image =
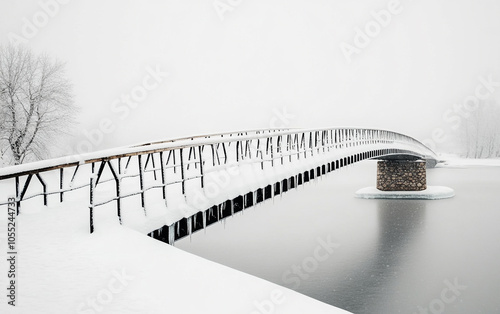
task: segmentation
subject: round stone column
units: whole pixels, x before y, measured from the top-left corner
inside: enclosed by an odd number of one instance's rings
[[[377,162],[377,189],[383,191],[421,191],[426,189],[426,161],[422,160],[383,160]]]

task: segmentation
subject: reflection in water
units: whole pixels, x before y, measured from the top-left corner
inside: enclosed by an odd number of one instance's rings
[[[422,230],[425,222],[426,200],[370,200],[377,202],[378,209],[377,213],[378,221],[378,240],[373,250],[369,251],[362,260],[354,261],[349,274],[344,274],[343,278],[336,282],[336,292],[329,297],[334,298],[328,302],[355,313],[374,313],[376,309],[387,309],[387,302],[393,302],[394,299],[388,300],[382,296],[396,295],[398,288],[398,271],[404,267],[406,252],[411,251]],[[395,289],[391,294],[389,289]]]
[[[401,247],[401,243],[408,241],[416,236],[420,231],[425,221],[426,203],[429,201],[423,200],[377,200],[378,204],[379,238],[379,243],[381,248],[388,247]]]

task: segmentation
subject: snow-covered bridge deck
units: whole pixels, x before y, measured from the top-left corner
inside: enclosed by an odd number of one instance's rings
[[[10,196],[15,197],[19,211],[28,206],[39,206],[42,199],[44,205],[67,203],[87,207],[89,211],[90,232],[104,224],[122,224],[170,243],[177,239],[241,210],[317,177],[362,160],[378,158],[392,158],[399,156],[412,156],[436,163],[436,155],[429,148],[413,138],[402,134],[384,130],[351,128],[332,128],[328,129],[315,129],[259,130],[207,135],[144,144],[48,160],[0,169],[0,182],[4,201]]]

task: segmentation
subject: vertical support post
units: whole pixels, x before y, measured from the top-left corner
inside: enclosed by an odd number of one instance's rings
[[[225,147],[225,143],[223,141],[222,145],[224,153],[224,157],[225,159],[224,164],[227,164],[227,157],[228,159],[227,152]]]
[[[202,146],[198,146],[199,154],[200,172],[201,177],[200,180],[201,184],[201,188],[204,188],[204,170],[203,166],[202,151]]]
[[[261,159],[261,170],[263,170],[264,169],[263,154],[261,150],[260,149],[260,138],[258,138],[257,141],[257,150],[256,157],[260,151]]]
[[[210,143],[212,155],[212,163],[215,168],[215,155],[214,146],[215,145],[211,144]]]
[[[282,140],[282,135],[279,135],[278,137],[277,144],[278,148],[277,148],[280,154],[281,164],[282,166],[284,162],[283,152],[282,145],[283,147]]]
[[[163,199],[164,199],[166,203],[166,187],[165,176],[165,172],[164,167],[165,167],[164,163],[163,152],[162,150],[160,153],[161,174],[162,190]]]
[[[121,213],[121,198],[120,185],[121,179],[119,176],[119,175],[115,170],[111,163],[111,161],[107,161],[109,167],[113,175],[115,182],[116,193],[117,203],[117,215],[119,219],[119,223],[122,224]]]
[[[237,141],[236,144],[236,162],[239,162],[239,156],[240,158],[239,154],[239,151],[240,141]]]
[[[297,132],[294,136],[293,141],[293,147],[296,151],[297,155],[297,160],[300,160],[300,146],[299,135]]]
[[[62,168],[59,169],[60,175],[60,182],[59,186],[60,190],[60,202],[63,202],[63,187],[64,173],[64,169]]]
[[[316,152],[319,152],[318,141],[319,143],[319,131],[314,131],[314,136],[313,147],[315,151],[316,149]]]
[[[180,154],[181,172],[181,180],[182,194],[185,195],[185,178],[184,169],[183,152],[183,148],[180,148]],[[175,153],[174,154],[175,156]]]
[[[36,175],[38,179],[42,186],[43,190],[44,207],[48,205],[48,203],[47,186],[45,182],[42,178],[38,172]]]
[[[320,143],[320,131],[315,131],[315,144],[314,142],[315,148],[316,148],[318,153],[320,152],[319,141]]]
[[[314,154],[313,139],[312,132],[309,132],[309,145],[308,145],[310,150],[311,156],[314,156]]]
[[[318,154],[320,151],[320,149],[319,144],[321,139],[321,135],[320,131],[315,131],[316,134],[315,139],[315,146],[317,150]]]
[[[172,155],[174,167],[173,170],[174,168],[174,172],[175,174],[177,170],[176,163],[176,157],[175,150],[171,151],[172,153]],[[168,161],[167,162],[168,164]]]
[[[274,152],[273,141],[273,137],[271,136],[272,137],[268,138],[270,140],[270,144],[271,160],[271,166],[274,167]]]
[[[322,149],[324,153],[325,151],[325,140],[327,140],[327,135],[328,137],[327,131],[323,130],[322,132],[322,136],[321,140],[322,144]]]
[[[145,201],[144,180],[143,175],[144,177],[142,162],[142,155],[138,155],[139,176],[140,183],[141,205],[146,216]]]
[[[289,133],[287,136],[287,153],[289,158],[289,162],[293,161],[292,160],[291,147],[291,136]]]
[[[90,233],[93,233],[94,231],[93,215],[94,207],[94,178],[93,173],[90,179],[90,186],[89,205],[89,209],[90,229]]]
[[[152,161],[152,165],[154,170],[153,169],[154,178],[155,182],[157,179],[156,168],[155,164],[154,153],[150,154],[151,156]]]
[[[303,148],[304,152],[304,158],[307,158],[307,150],[305,142],[305,133],[302,133],[301,141],[299,146]]]
[[[251,158],[251,153],[250,144],[251,140],[246,140],[245,143],[245,157],[247,158]]]
[[[217,143],[216,147],[215,148],[215,154],[217,157],[217,164],[220,165],[221,165],[220,157],[219,153],[219,149],[220,143]],[[214,165],[215,167],[215,164]]]
[[[20,184],[19,180],[19,176],[16,176],[15,178],[15,182],[16,198],[16,202],[17,202],[16,206],[17,210],[17,215],[19,215],[20,207],[21,206],[20,193],[19,184]]]
[[[195,147],[192,147],[193,151],[194,159],[196,161],[196,151]],[[196,162],[195,161],[194,167],[195,165],[195,169],[197,169],[198,166]]]

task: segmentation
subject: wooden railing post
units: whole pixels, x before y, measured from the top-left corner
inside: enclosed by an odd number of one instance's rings
[[[144,181],[144,170],[142,164],[142,155],[138,155],[138,161],[139,173],[140,189],[141,201],[141,205],[144,211],[145,215],[147,215],[147,213],[145,207],[145,200]]]
[[[90,233],[93,233],[94,231],[93,215],[94,207],[94,174],[92,174],[92,176],[90,178],[90,184],[89,189],[90,187],[89,204],[89,210],[90,228]]]
[[[59,184],[60,192],[60,202],[63,202],[63,192],[64,194],[63,190],[64,174],[64,168],[61,168],[59,169],[60,173],[60,186]]]
[[[107,161],[109,167],[113,175],[115,182],[116,195],[117,207],[117,215],[119,219],[120,224],[122,224],[121,213],[121,192],[120,187],[121,179],[119,173],[117,173],[110,161]]]
[[[15,182],[16,200],[17,204],[16,205],[17,211],[17,215],[19,215],[21,203],[20,194],[20,189],[19,185],[20,183],[19,176],[16,176],[15,178]]]
[[[181,173],[181,181],[182,193],[185,197],[185,178],[184,167],[183,148],[180,148],[180,155]]]
[[[163,153],[165,152],[161,151],[163,152],[160,152],[160,158],[161,170],[160,168],[161,173],[162,191],[162,195],[165,202],[166,204],[166,188],[165,171],[165,167]]]
[[[198,146],[199,154],[200,171],[201,179],[200,177],[201,188],[204,188],[204,169],[202,155],[202,150],[203,152],[202,146]]]
[[[48,204],[47,184],[45,182],[42,178],[38,172],[36,175],[36,176],[41,184],[42,185],[43,193],[44,205],[47,206]]]

